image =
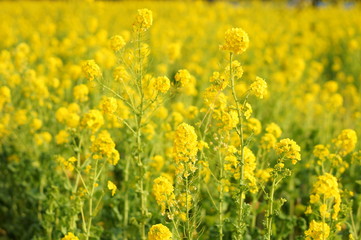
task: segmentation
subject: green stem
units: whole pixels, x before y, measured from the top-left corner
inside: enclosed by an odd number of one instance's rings
[[[142,218],[140,224],[140,228],[141,238],[142,240],[146,240],[145,229],[145,224],[147,212],[146,209],[146,198],[144,186],[144,166],[141,157],[141,128],[140,124],[142,117],[140,114],[138,117],[137,123],[138,121],[137,128],[137,159],[139,170],[140,177],[139,180],[139,188],[141,200],[141,212]]]
[[[271,239],[272,232],[272,228],[273,212],[274,197],[275,185],[275,180],[276,182],[275,178],[272,182],[271,193],[270,191],[269,202],[268,211],[267,227],[267,234],[266,239],[269,240]]]
[[[357,229],[354,222],[352,207],[350,209],[350,215],[352,227],[352,232],[353,232],[352,234],[355,239],[359,239],[358,236]]]
[[[175,215],[173,211],[172,212],[172,207],[169,207],[169,210],[171,215],[171,219],[173,224],[174,230],[175,230],[179,240],[182,239],[178,229],[178,222],[175,221],[174,218]]]
[[[79,144],[76,149],[74,149],[77,155],[77,170],[78,168],[75,184],[73,190],[73,194],[75,194],[77,190],[79,184],[80,178],[81,172],[80,174],[81,162],[81,154],[82,140],[82,136],[79,141]]]
[[[139,109],[137,116],[137,132],[136,136],[137,140],[137,160],[140,174],[139,183],[141,199],[141,210],[142,218],[140,224],[140,231],[142,240],[146,240],[145,227],[147,215],[147,200],[146,193],[144,187],[145,173],[144,165],[141,158],[142,145],[141,136],[141,130],[142,120],[144,112],[144,96],[142,79],[143,77],[142,61],[141,50],[141,36],[139,31],[138,36],[138,60],[139,74],[137,84],[138,92],[140,96],[140,100]]]
[[[289,214],[290,216],[294,216],[294,208],[295,202],[293,197],[291,196],[288,198],[290,199],[289,202]],[[294,193],[294,175],[291,176],[288,186],[289,188],[289,193]],[[289,240],[294,240],[295,236],[294,232],[292,232],[289,237]]]
[[[230,56],[229,64],[230,70],[230,75],[232,94],[233,98],[235,102],[239,121],[240,125],[240,128],[236,127],[237,134],[239,135],[241,142],[241,160],[239,166],[240,164],[240,178],[239,183],[241,188],[240,193],[239,205],[237,223],[238,232],[237,236],[238,240],[243,238],[242,234],[243,230],[242,231],[243,225],[242,221],[243,216],[244,192],[243,186],[244,188],[244,144],[243,123],[243,115],[242,115],[240,106],[239,101],[236,94],[235,87],[235,81],[234,79],[232,65],[233,54],[231,51]]]
[[[90,236],[91,227],[92,223],[93,215],[93,198],[95,187],[96,182],[97,178],[97,173],[98,161],[99,161],[97,158],[96,162],[94,172],[93,180],[91,188],[91,190],[89,198],[89,218],[87,228],[86,236],[86,240],[88,240]]]
[[[82,205],[80,209],[81,213],[82,221],[82,227],[84,232],[88,231],[85,229],[87,229],[86,226],[86,222],[84,214],[84,209],[83,211],[84,206],[83,202]]]
[[[256,226],[257,214],[257,212],[255,211],[257,211],[255,206],[257,202],[257,198],[258,199],[256,195],[252,195],[252,207],[253,205],[252,210],[253,213],[252,216],[251,229],[254,230]]]
[[[124,234],[123,236],[124,240],[127,240],[128,219],[129,215],[129,202],[128,195],[129,177],[129,167],[130,163],[129,158],[126,158],[125,172],[124,175],[125,189],[124,194],[125,192],[124,199],[124,211],[123,228]]]
[[[218,209],[219,217],[219,239],[222,240],[223,238],[223,181],[222,183],[223,177],[223,159],[221,155],[220,151],[218,151],[219,157],[219,168],[220,170],[219,175],[220,173],[219,180],[219,205]]]

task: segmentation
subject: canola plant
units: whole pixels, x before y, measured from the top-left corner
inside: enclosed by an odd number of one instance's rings
[[[0,239],[71,240],[114,239],[168,240],[193,239],[291,239],[324,240],[361,239],[361,150],[357,139],[361,131],[361,36],[360,5],[336,5],[317,8],[310,6],[291,7],[281,3],[173,2],[20,2],[0,2],[0,216]]]

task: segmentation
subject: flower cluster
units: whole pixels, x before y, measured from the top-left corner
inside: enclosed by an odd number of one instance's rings
[[[333,142],[338,150],[340,155],[342,156],[346,156],[346,155],[354,150],[357,142],[357,135],[355,131],[351,129],[344,129],[333,141]]]
[[[169,229],[165,226],[161,224],[156,224],[151,227],[148,233],[148,240],[171,240],[172,238],[172,234]]]
[[[85,114],[84,115],[81,120],[81,126],[85,128],[91,129],[94,133],[95,132],[100,129],[100,128],[104,123],[104,119],[102,114],[99,110],[95,109],[91,109]]]
[[[75,236],[72,232],[68,232],[68,234],[64,236],[61,240],[79,240],[79,238]]]
[[[99,67],[94,60],[87,60],[82,63],[82,70],[85,76],[89,81],[93,81],[96,78],[102,76],[102,73]]]
[[[128,72],[124,66],[121,65],[115,68],[113,73],[113,77],[115,81],[120,82],[127,83],[131,78],[131,76]]]
[[[116,36],[111,37],[110,42],[110,46],[113,51],[116,52],[120,51],[126,44],[126,43],[123,37],[119,35],[114,35]]]
[[[177,82],[180,82],[181,86],[183,87],[187,85],[189,82],[190,84],[191,79],[191,75],[188,70],[184,69],[180,69],[182,70],[178,70],[178,71],[175,76],[176,77],[174,77]]]
[[[318,158],[322,160],[325,160],[330,154],[328,147],[324,145],[320,144],[319,144],[314,147],[313,154]]]
[[[248,35],[243,29],[239,28],[234,28],[227,30],[225,34],[225,41],[224,45],[221,45],[220,48],[222,50],[228,51],[238,55],[239,54],[241,54],[246,51],[249,45],[249,39]]]
[[[6,102],[7,103],[11,102],[11,93],[10,89],[6,86],[2,86],[1,88],[0,86],[0,110],[2,110],[3,106],[4,106]]]
[[[255,81],[250,85],[250,90],[252,94],[261,99],[263,98],[266,93],[267,89],[267,84],[265,80],[259,77],[256,77]]]
[[[74,87],[73,92],[74,99],[80,102],[84,102],[88,101],[88,97],[89,91],[88,87],[84,84],[81,84]]]
[[[310,224],[309,229],[306,231],[305,232],[306,238],[304,239],[309,240],[323,240],[327,239],[330,233],[330,228],[327,223],[317,222],[314,220],[312,220]]]
[[[103,97],[101,102],[100,105],[100,109],[102,110],[103,114],[112,114],[117,111],[118,105],[116,98],[112,97]]]
[[[282,155],[282,157],[288,159],[292,161],[292,164],[296,164],[297,162],[301,160],[301,155],[300,153],[301,149],[299,145],[294,141],[288,138],[280,140],[281,141],[276,144],[276,151],[278,155]]]
[[[163,176],[160,176],[154,180],[152,191],[153,194],[156,200],[158,205],[162,208],[161,209],[162,214],[164,214],[167,207],[169,207],[173,206],[175,200],[174,189],[172,184],[169,180],[169,179]]]
[[[244,147],[243,149],[244,161],[244,178],[246,181],[247,185],[253,193],[258,191],[257,182],[255,176],[256,162],[256,158],[252,151],[248,147]],[[228,172],[232,174],[235,179],[240,179],[241,169],[240,163],[239,161],[242,156],[242,152],[241,150],[237,150],[234,146],[230,146],[226,149],[226,153],[224,169]]]
[[[119,158],[119,153],[115,148],[115,144],[110,135],[106,130],[102,130],[96,137],[94,136],[93,135],[92,140],[91,150],[95,155],[92,157],[96,159],[106,157],[109,163],[115,166],[118,162],[120,157]]]
[[[175,159],[178,162],[190,162],[188,161],[195,162],[198,149],[198,147],[197,136],[195,132],[194,127],[185,123],[181,123],[177,128],[175,132],[173,149],[174,153]]]
[[[133,26],[134,31],[139,32],[144,32],[146,31],[152,26],[153,22],[153,15],[151,10],[147,9],[139,9],[138,12],[138,14],[134,23]]]
[[[271,123],[266,126],[266,133],[262,136],[261,141],[261,147],[266,150],[268,151],[271,149],[275,148],[277,142],[277,138],[278,138],[281,136],[282,132],[281,128],[275,123]]]
[[[340,191],[338,187],[338,183],[336,178],[330,174],[329,173],[325,173],[324,175],[319,176],[317,180],[313,186],[313,195],[310,196],[310,203],[312,204],[316,204],[321,202],[320,211],[321,216],[328,218],[330,215],[327,211],[327,207],[323,201],[324,200],[330,200],[334,202],[333,209],[332,219],[337,220],[339,211],[340,211],[341,199]]]
[[[170,86],[170,80],[165,76],[161,76],[163,77],[152,78],[151,83],[152,88],[158,92],[165,93],[169,90]]]
[[[79,124],[80,118],[79,114],[80,110],[79,106],[76,104],[70,104],[67,108],[65,107],[60,107],[55,113],[55,117],[57,121],[61,123],[65,123],[67,127],[72,128],[76,128]]]

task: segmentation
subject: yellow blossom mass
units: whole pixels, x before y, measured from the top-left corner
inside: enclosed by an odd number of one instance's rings
[[[102,75],[101,71],[99,67],[94,60],[87,60],[82,63],[82,69],[85,76],[89,81],[93,81],[96,78],[101,76]]]
[[[148,233],[148,240],[171,240],[172,238],[172,234],[169,229],[165,226],[161,224],[156,224],[151,227]]]
[[[360,185],[361,152],[358,137],[361,131],[361,78],[360,57],[361,50],[360,1],[257,1],[102,1],[88,0],[66,1],[0,1],[0,201],[0,239],[56,239],[71,240],[118,239],[135,240],[280,239],[335,240],[360,239],[361,192]]]
[[[72,232],[70,232],[64,236],[61,240],[79,240],[79,238],[75,236]]]
[[[227,30],[225,34],[225,43],[219,47],[223,50],[231,52],[235,54],[241,54],[246,51],[249,45],[249,39],[248,35],[243,29],[239,28],[232,28],[228,30]]]

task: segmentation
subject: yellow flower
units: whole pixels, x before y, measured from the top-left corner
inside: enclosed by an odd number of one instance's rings
[[[268,182],[271,177],[271,173],[273,169],[271,168],[266,168],[268,169],[263,169],[257,170],[256,174],[255,175],[259,181],[264,182]]]
[[[37,145],[41,145],[45,143],[50,143],[50,142],[52,139],[52,135],[48,132],[42,132],[38,134],[36,134],[35,133],[34,138]]]
[[[189,125],[185,123],[181,123],[177,128],[175,132],[174,143],[174,150],[175,158],[177,162],[182,161],[186,162],[191,161],[195,161],[196,153],[197,155],[198,147],[197,136],[195,132],[194,127]]]
[[[319,210],[321,217],[329,218],[330,216],[330,214],[327,210],[327,205],[325,204],[321,204],[319,208]]]
[[[68,232],[68,234],[64,236],[61,240],[79,240],[79,238],[75,236],[72,232]]]
[[[318,158],[322,160],[323,160],[327,157],[328,157],[330,153],[327,147],[321,144],[314,146],[313,154]]]
[[[35,131],[41,128],[42,126],[42,120],[40,119],[36,119],[38,118],[34,119],[33,120],[31,124],[31,128],[34,132]]]
[[[243,152],[244,150],[244,177],[248,186],[253,193],[258,191],[258,187],[257,187],[255,175],[256,163],[256,158],[252,151],[248,147],[244,147]],[[227,153],[225,159],[224,169],[229,172],[233,174],[234,179],[239,179],[240,177],[241,171],[239,159],[235,154],[237,153],[239,156],[243,153],[239,150],[238,150],[233,146],[229,146],[227,150]],[[267,175],[267,172],[264,172],[265,175]]]
[[[11,100],[11,93],[10,89],[6,86],[2,86],[1,88],[0,86],[0,91],[1,101],[6,102],[10,102]]]
[[[60,107],[55,113],[55,117],[58,122],[63,123],[65,122],[69,113],[68,109],[64,107]]]
[[[97,137],[92,136],[92,141],[91,150],[95,155],[99,155],[99,157],[107,157],[108,162],[113,165],[116,165],[120,158],[119,153],[115,148],[115,144],[110,135],[106,130],[102,130],[97,136]]]
[[[338,138],[333,139],[333,142],[338,150],[339,150],[339,154],[342,156],[346,156],[346,155],[354,150],[357,142],[357,135],[355,131],[351,129],[345,129],[336,137]]]
[[[172,234],[169,229],[165,226],[161,224],[156,224],[151,227],[148,233],[148,240],[171,240],[172,238]]]
[[[261,147],[266,150],[269,150],[275,147],[277,142],[277,140],[275,136],[274,135],[270,133],[267,133],[263,135],[261,139]]]
[[[175,76],[175,79],[178,83],[179,81],[182,87],[183,87],[190,83],[191,81],[191,75],[188,70],[185,69],[181,69],[180,71],[179,69]]]
[[[326,200],[328,199],[332,199],[334,203],[333,208],[333,210],[332,219],[336,220],[338,216],[338,214],[340,210],[341,200],[340,191],[338,187],[338,183],[336,177],[335,177],[328,173],[326,173],[323,175],[318,177],[316,182],[314,183],[313,188],[313,192],[318,199],[319,199],[321,194]],[[310,202],[316,202],[317,199],[312,199],[312,194],[311,197]],[[321,210],[324,211],[324,208]]]
[[[75,86],[73,90],[73,94],[74,98],[80,102],[86,102],[88,99],[88,95],[89,91],[88,87],[84,84],[80,84],[80,85]]]
[[[232,73],[235,79],[240,79],[243,75],[244,72],[240,62],[236,60],[234,60],[231,65],[232,69]],[[227,66],[225,69],[225,73],[227,77],[228,80],[230,76],[230,66]]]
[[[108,181],[107,184],[108,189],[112,191],[111,193],[113,197],[115,195],[117,188],[117,187],[112,181]]]
[[[163,168],[164,164],[164,158],[160,155],[156,155],[150,159],[152,160],[149,165],[158,172]]]
[[[305,214],[309,215],[307,214],[312,214],[312,210],[311,206],[307,206],[305,213]]]
[[[245,119],[249,119],[252,113],[253,112],[252,107],[249,103],[245,103],[242,107],[242,111],[245,118]]]
[[[115,81],[127,83],[131,78],[130,74],[127,71],[124,66],[120,65],[122,66],[119,66],[115,68],[113,73],[113,77]]]
[[[152,11],[148,9],[139,9],[138,11],[138,15],[137,15],[134,23],[133,26],[134,31],[139,32],[144,32],[148,30],[152,25],[153,21]]]
[[[22,125],[26,124],[28,120],[27,115],[27,111],[23,109],[19,109],[21,110],[16,111],[15,116],[15,121],[19,126]]]
[[[249,118],[245,123],[245,131],[250,134],[253,133],[255,135],[256,135],[260,134],[262,130],[262,126],[260,121],[258,119],[254,118]]]
[[[66,126],[70,127],[71,128],[75,128],[79,125],[80,117],[77,113],[68,112],[70,113],[67,116],[66,122]]]
[[[91,129],[94,132],[98,130],[104,123],[104,119],[102,113],[98,110],[94,109],[90,109],[89,112],[84,115],[81,121],[81,126]]]
[[[239,122],[239,120],[238,115],[236,110],[231,110],[228,112],[224,112],[221,119],[224,126],[224,130],[228,131],[236,127]]]
[[[160,93],[165,93],[169,90],[170,86],[170,81],[166,76],[162,76],[162,77],[153,78],[151,84],[153,88],[157,91],[162,92]]]
[[[271,123],[267,125],[265,131],[273,135],[274,137],[279,138],[281,136],[282,132],[281,128],[275,123]]]
[[[167,207],[173,205],[175,196],[174,195],[174,189],[172,183],[166,177],[162,176],[160,176],[154,180],[153,189],[152,187],[152,192],[156,200],[158,205],[161,206],[161,210],[162,214],[164,214]]]
[[[310,195],[310,203],[317,203],[320,199],[320,195],[316,194],[312,195]]]
[[[312,220],[310,224],[309,228],[306,232],[305,230],[306,239],[313,240],[326,240],[328,237],[330,233],[330,228],[326,223],[318,222]]]
[[[56,144],[61,144],[68,143],[69,141],[69,133],[67,131],[63,130],[61,130],[56,136],[55,138],[56,142]]]
[[[284,155],[282,156],[292,161],[292,165],[298,163],[296,162],[301,160],[301,155],[300,153],[301,149],[299,145],[294,141],[288,138],[280,140],[280,142],[276,144],[276,151],[278,155]]]
[[[57,156],[56,160],[60,163],[64,165],[63,166],[68,170],[71,171],[75,170],[74,169],[73,161],[68,161],[73,159],[69,158],[67,161],[64,157],[60,156]]]
[[[238,55],[239,54],[241,54],[246,51],[249,45],[249,39],[248,35],[243,29],[239,28],[234,28],[227,30],[225,34],[225,41],[224,45],[221,45],[220,48],[222,50],[228,51]]]
[[[250,86],[250,90],[252,94],[253,94],[257,97],[261,99],[263,98],[266,93],[267,89],[267,84],[265,80],[259,77],[256,77],[256,79]]]
[[[2,86],[1,88],[0,86],[0,109],[1,111],[5,103],[7,103],[11,102],[11,93],[10,89],[6,86]]]
[[[112,114],[117,110],[118,104],[116,99],[112,97],[103,97],[101,102],[100,104],[100,108],[104,114]]]
[[[172,61],[172,63],[177,59],[178,59],[181,53],[181,48],[182,46],[180,42],[174,42],[176,43],[172,43],[168,45],[167,52],[168,57],[171,63]]]
[[[319,194],[319,195],[324,194],[324,195],[326,199],[334,197],[338,197],[337,198],[341,195],[340,194],[338,187],[337,178],[328,173],[326,173],[323,175],[318,177],[316,182],[314,183],[313,188],[313,192]]]
[[[93,81],[96,78],[101,76],[102,75],[101,71],[99,67],[95,62],[94,60],[87,60],[82,63],[82,70],[85,76],[89,81]]]
[[[110,42],[110,46],[113,51],[117,52],[121,50],[126,44],[126,43],[123,37],[119,35],[114,35],[116,36],[111,37]]]
[[[256,158],[253,152],[248,147],[244,147],[244,176],[245,180],[246,180],[251,192],[254,193],[258,191],[258,189],[255,176],[256,162]],[[239,153],[240,154],[241,154],[240,150]]]

